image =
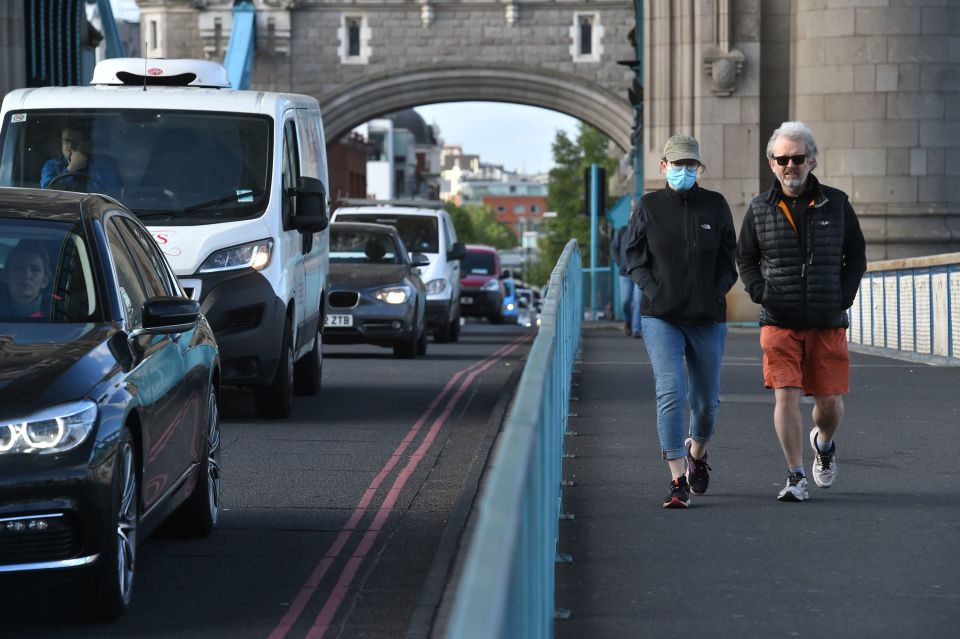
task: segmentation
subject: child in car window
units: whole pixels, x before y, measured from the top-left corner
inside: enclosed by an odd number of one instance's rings
[[[51,275],[47,251],[42,246],[21,242],[9,251],[2,274],[4,281],[0,289],[0,315],[22,318],[36,318],[48,316],[50,305],[50,295],[44,291],[51,281]]]

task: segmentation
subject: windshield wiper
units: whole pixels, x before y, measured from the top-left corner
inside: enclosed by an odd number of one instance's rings
[[[191,213],[200,210],[217,206],[223,204],[234,202],[239,202],[241,198],[255,198],[263,195],[264,190],[260,189],[245,190],[240,193],[234,193],[196,204],[186,207],[181,211],[185,214]]]

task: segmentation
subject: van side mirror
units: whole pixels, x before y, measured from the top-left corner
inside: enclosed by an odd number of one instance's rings
[[[323,183],[317,178],[301,176],[298,180],[296,189],[293,190],[296,198],[296,214],[291,221],[291,227],[309,233],[313,233],[325,230],[329,223],[329,217],[327,212],[326,195]]]
[[[451,248],[448,252],[447,256],[448,260],[460,260],[466,256],[466,250],[465,245],[459,242],[454,242]]]
[[[410,257],[412,267],[421,267],[426,266],[430,264],[429,258],[425,255],[421,253],[412,253]]]

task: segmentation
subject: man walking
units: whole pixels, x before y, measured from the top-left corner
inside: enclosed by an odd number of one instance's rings
[[[744,218],[738,242],[737,259],[741,279],[752,300],[761,305],[760,316],[764,384],[775,392],[774,424],[789,471],[786,484],[777,497],[782,501],[804,501],[810,497],[803,465],[803,419],[799,409],[801,393],[814,396],[813,425],[808,437],[814,452],[813,477],[819,488],[830,488],[837,475],[837,448],[833,440],[844,414],[842,395],[849,391],[849,358],[846,340],[847,310],[852,304],[866,267],[865,244],[858,220],[845,192],[821,184],[811,172],[816,168],[818,149],[812,132],[801,122],[784,122],[772,135],[765,149],[769,165],[777,180],[772,188],[753,199]]]
[[[629,239],[627,233],[629,225],[624,225],[616,231],[611,243],[611,256],[618,267],[619,279],[619,287],[622,312],[625,320],[624,329],[626,336],[631,336],[639,338],[642,336],[640,308],[640,298],[642,294],[640,289],[627,274],[625,249]]]

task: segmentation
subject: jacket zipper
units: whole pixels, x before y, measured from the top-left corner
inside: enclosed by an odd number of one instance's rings
[[[683,269],[684,295],[684,300],[689,300],[690,291],[689,278],[689,265],[691,257],[690,247],[688,239],[689,235],[688,223],[689,225],[688,216],[689,212],[688,207],[687,198],[683,196],[683,215],[682,228],[684,249],[685,257]]]

